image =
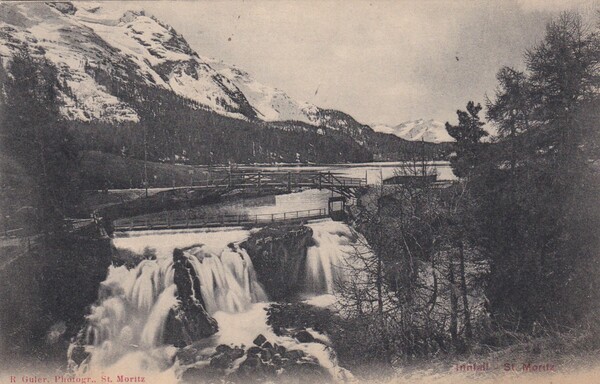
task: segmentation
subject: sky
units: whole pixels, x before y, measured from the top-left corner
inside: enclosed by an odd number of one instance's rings
[[[391,125],[418,118],[455,122],[457,108],[464,109],[468,100],[484,103],[486,94],[492,97],[496,84],[495,74],[504,65],[524,69],[523,53],[543,38],[546,23],[561,11],[576,9],[592,18],[593,10],[600,9],[600,0],[438,0],[352,0],[348,1],[330,0],[269,1],[215,0],[211,1],[143,2],[128,2],[126,7],[144,10],[174,27],[200,55],[218,59],[247,71],[258,81],[283,90],[297,100],[311,102],[321,107],[339,109],[367,124],[381,123]]]

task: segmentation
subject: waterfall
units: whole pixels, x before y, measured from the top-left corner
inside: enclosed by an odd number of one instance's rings
[[[324,221],[307,225],[313,229],[313,237],[314,245],[310,247],[307,252],[305,283],[305,293],[317,295],[322,294],[334,294],[336,283],[343,281],[348,278],[347,267],[348,259],[348,255],[355,251],[352,241],[354,235],[347,225],[338,222],[328,221]]]
[[[250,258],[245,250],[236,247],[235,250],[226,249],[217,257],[206,253],[206,249],[199,247],[187,251],[187,255],[194,256],[190,258],[202,286],[202,296],[208,312],[212,314],[220,310],[227,312],[241,312],[249,308],[250,304],[254,302],[267,301],[266,295],[256,279],[256,275]]]
[[[87,344],[92,346],[92,365],[104,367],[114,364],[125,355],[142,350],[152,350],[161,346],[166,321],[170,311],[178,302],[176,294],[177,288],[174,281],[173,258],[165,252],[158,260],[144,260],[129,271],[125,266],[110,267],[108,277],[101,285],[98,304],[94,306],[88,316]],[[246,252],[235,245],[225,245],[221,248],[210,245],[195,245],[183,250],[201,283],[201,294],[207,310],[211,315],[219,311],[231,313],[246,311],[253,303],[269,301],[258,281],[251,260]]]
[[[161,382],[177,382],[179,365],[174,363],[177,348],[164,344],[166,328],[171,321],[172,308],[180,306],[175,272],[179,264],[174,265],[173,251],[176,247],[183,251],[187,268],[197,276],[199,284],[193,282],[189,287],[192,297],[203,303],[206,310],[219,324],[219,332],[203,341],[204,348],[215,347],[221,343],[251,345],[258,333],[289,349],[299,349],[314,357],[335,376],[340,369],[324,345],[317,343],[300,343],[292,337],[275,335],[266,320],[265,305],[269,300],[257,279],[253,264],[247,252],[238,246],[251,232],[243,230],[221,231],[134,234],[114,240],[115,246],[141,255],[146,247],[153,249],[157,260],[143,260],[134,268],[110,267],[107,279],[101,284],[98,302],[87,317],[86,349],[91,355],[89,361],[78,368],[80,373],[98,374],[107,370],[134,374],[144,372],[159,375]],[[313,231],[314,244],[308,248],[304,280],[307,295],[312,296],[334,293],[336,280],[347,278],[344,269],[345,255],[353,250],[352,239],[354,235],[346,225],[328,220],[309,224]]]

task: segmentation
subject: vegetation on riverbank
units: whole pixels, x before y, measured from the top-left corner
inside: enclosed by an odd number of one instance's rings
[[[488,144],[481,141],[486,135],[480,115],[481,105],[469,102],[465,111],[458,110],[458,125],[446,124],[447,130],[456,140],[456,152],[451,162],[454,172],[462,179],[447,189],[435,189],[423,183],[372,189],[360,199],[356,228],[364,237],[369,253],[357,249],[349,265],[355,278],[339,286],[344,318],[361,328],[376,347],[370,354],[393,366],[449,356],[450,360],[484,356],[490,351],[524,351],[543,359],[547,349],[559,348],[556,359],[567,358],[578,350],[595,353],[600,345],[595,319],[598,313],[600,264],[600,211],[597,204],[600,193],[600,178],[595,163],[599,157],[600,131],[598,127],[600,43],[598,30],[584,26],[578,14],[565,14],[548,24],[545,40],[526,53],[527,72],[504,68],[498,72],[499,87],[493,98],[487,101],[487,120],[498,127],[499,135]],[[370,322],[360,325],[363,318],[371,318]]]

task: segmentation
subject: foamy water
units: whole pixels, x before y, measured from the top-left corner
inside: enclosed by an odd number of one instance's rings
[[[266,309],[269,304],[268,298],[258,281],[250,256],[237,245],[254,231],[235,229],[192,231],[152,231],[133,233],[114,239],[114,246],[140,254],[148,247],[156,250],[157,260],[144,260],[131,270],[122,267],[110,267],[108,277],[101,285],[98,304],[93,307],[88,318],[87,340],[91,357],[89,364],[80,367],[80,374],[99,374],[106,371],[159,375],[161,382],[176,382],[181,370],[174,362],[175,348],[162,343],[166,321],[170,311],[178,303],[174,278],[172,254],[174,248],[182,248],[201,283],[201,294],[207,310],[219,324],[219,332],[206,340],[208,348],[223,344],[250,346],[257,334],[262,334],[272,341],[289,348],[302,350],[318,359],[319,363],[330,371],[333,377],[348,377],[347,373],[340,369],[326,346],[318,343],[300,343],[290,337],[277,337],[266,323]],[[343,278],[343,272],[338,266],[351,246],[352,232],[346,225],[328,220],[308,224],[313,230],[314,245],[309,248],[306,269],[307,295],[323,305],[325,296],[333,304],[336,279]]]

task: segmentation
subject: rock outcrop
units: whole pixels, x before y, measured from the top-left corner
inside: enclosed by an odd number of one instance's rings
[[[182,378],[185,383],[194,383],[198,382],[211,383],[219,383],[223,382],[234,383],[263,382],[300,383],[317,383],[332,382],[333,378],[329,370],[320,365],[317,359],[300,349],[289,349],[268,340],[262,335],[258,335],[250,347],[245,348],[234,346],[220,345],[216,347],[216,351],[209,357],[192,356],[194,349],[190,347],[183,349],[178,356],[181,365],[192,365],[183,372]]]
[[[178,347],[184,347],[200,339],[208,337],[214,334],[218,331],[218,323],[208,313],[205,308],[205,304],[200,293],[201,289],[200,282],[191,263],[181,249],[174,249],[173,256],[174,281],[177,288],[177,297],[179,304],[172,308],[167,319],[164,337],[165,344],[172,344]]]
[[[59,233],[16,239],[13,245],[0,247],[0,252],[4,257],[0,266],[0,356],[7,357],[2,363],[7,363],[13,358],[17,359],[21,356],[35,356],[40,359],[60,359],[66,355],[70,340],[80,330],[89,306],[96,301],[100,284],[106,278],[111,259],[111,251],[110,239],[98,231],[81,235],[70,233]]]
[[[289,226],[267,227],[250,236],[241,246],[247,251],[253,263],[259,281],[264,287],[269,297],[274,301],[288,299],[302,290],[304,271],[308,247],[312,245],[312,228],[300,225]]]

